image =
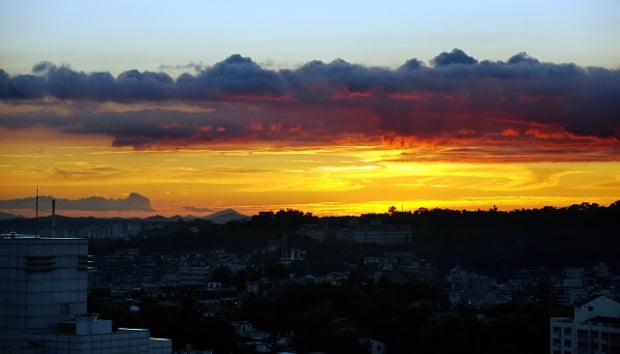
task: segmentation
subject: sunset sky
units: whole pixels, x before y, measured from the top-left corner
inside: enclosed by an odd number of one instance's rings
[[[203,215],[231,207],[250,216],[262,210],[298,209],[320,215],[354,215],[367,212],[385,212],[392,205],[408,210],[433,207],[464,209],[559,207],[586,201],[607,205],[620,198],[620,29],[618,1],[421,2],[409,1],[189,1],[167,2],[0,1],[0,164],[3,176],[0,185],[0,212],[33,216],[33,195],[57,198],[59,214],[104,216]],[[40,208],[43,216],[51,210],[47,203]]]

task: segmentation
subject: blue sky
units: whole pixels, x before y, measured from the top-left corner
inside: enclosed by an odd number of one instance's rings
[[[620,1],[610,0],[578,1],[447,1],[439,2],[417,1],[183,1],[52,1],[32,0],[14,1],[0,0],[0,66],[10,73],[28,73],[34,64],[46,59],[57,64],[65,63],[84,71],[107,70],[117,73],[127,69],[156,70],[161,64],[173,65],[193,62],[211,65],[234,53],[240,53],[267,67],[294,67],[314,59],[329,61],[337,57],[356,63],[394,67],[413,57],[427,62],[442,51],[460,48],[478,59],[503,60],[518,52],[524,51],[542,61],[559,62],[573,62],[579,65],[617,68],[620,64],[620,25],[616,17],[620,12]]]

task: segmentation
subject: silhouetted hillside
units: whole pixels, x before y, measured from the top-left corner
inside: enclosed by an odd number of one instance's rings
[[[277,240],[286,234],[289,244],[311,250],[314,259],[328,258],[333,263],[353,260],[357,257],[377,254],[388,249],[408,250],[444,269],[457,265],[501,277],[512,270],[532,265],[556,267],[590,265],[603,261],[614,267],[620,266],[620,235],[620,202],[616,202],[607,207],[586,203],[560,208],[551,207],[505,211],[463,211],[444,209],[422,209],[411,212],[397,212],[363,215],[359,217],[329,217],[321,218],[296,210],[282,210],[275,213],[260,213],[243,222],[233,221],[221,224],[199,219],[188,221],[163,218],[135,219],[57,218],[57,235],[93,238],[91,252],[111,251],[116,247],[137,247],[146,251],[168,251],[222,248],[232,251],[246,251],[265,246],[268,240]],[[410,225],[413,234],[409,242],[397,246],[361,245],[329,238],[322,242],[297,235],[296,231],[304,225],[322,223],[331,230],[353,222],[363,225],[371,223]],[[20,219],[0,220],[0,232],[35,233],[35,224],[33,219]],[[38,222],[39,230],[43,236],[51,234],[51,218],[41,218]],[[111,242],[104,236],[109,234],[123,240]],[[222,215],[238,215],[232,211],[225,211]]]

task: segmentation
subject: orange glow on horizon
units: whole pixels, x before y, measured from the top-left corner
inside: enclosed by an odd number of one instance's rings
[[[229,208],[251,215],[263,210],[298,209],[320,215],[353,215],[372,212],[384,212],[392,205],[409,210],[420,208],[487,209],[494,205],[503,210],[551,205],[559,207],[586,201],[607,205],[620,198],[620,161],[564,162],[543,162],[519,161],[508,164],[498,161],[425,160],[418,157],[435,153],[423,147],[386,148],[380,145],[342,145],[277,147],[267,144],[249,146],[224,143],[203,147],[149,150],[110,147],[110,138],[94,136],[79,136],[34,129],[21,131],[3,132],[1,162],[4,173],[0,194],[2,200],[32,197],[37,183],[41,194],[58,198],[77,199],[93,196],[118,199],[135,192],[151,199],[154,212],[97,212],[58,210],[61,215],[136,216],[197,214],[184,208],[188,206],[218,210]],[[28,210],[20,210],[21,214],[28,216]]]

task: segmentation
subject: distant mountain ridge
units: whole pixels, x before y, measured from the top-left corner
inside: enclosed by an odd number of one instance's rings
[[[161,222],[182,221],[207,220],[219,224],[224,224],[231,221],[246,221],[250,219],[250,216],[240,213],[233,209],[229,209],[221,210],[204,216],[186,215],[185,216],[179,215],[170,216],[154,215],[142,218],[138,217],[131,217],[127,218],[119,217],[94,217],[96,216],[86,217],[82,216],[78,217],[74,217],[59,215],[57,215],[58,218],[75,219],[81,219],[88,218],[104,220],[142,220],[150,222]],[[1,212],[0,213],[0,220],[9,220],[19,218],[27,218],[25,216]],[[40,216],[40,220],[51,218],[48,214],[44,216]]]
[[[0,220],[4,220],[18,218],[23,218],[25,217],[21,215],[17,215],[8,213],[0,212]]]
[[[183,221],[205,220],[210,221],[217,224],[224,224],[230,221],[246,221],[250,219],[250,216],[240,213],[233,209],[229,208],[230,209],[221,210],[204,216],[188,215],[176,215],[167,217],[160,215],[155,215],[144,218],[143,220],[158,222]]]
[[[246,215],[240,213],[233,209],[228,209],[222,210],[208,215],[200,218],[206,220],[219,224],[224,224],[231,221],[246,221],[250,219],[250,217]]]
[[[197,217],[192,215],[167,217],[159,215],[155,215],[145,218],[123,218],[71,217],[56,215],[55,228],[52,222],[53,218],[49,216],[39,217],[38,222],[33,219],[6,213],[0,213],[0,233],[14,232],[24,234],[37,234],[43,237],[50,237],[55,234],[65,237],[80,237],[92,239],[130,239],[150,230],[166,230],[170,226],[173,230],[179,222],[184,223],[178,225],[189,225],[201,228],[207,224],[212,223],[221,225],[233,221],[250,221],[250,217],[242,214],[232,209],[226,209],[208,215]]]

